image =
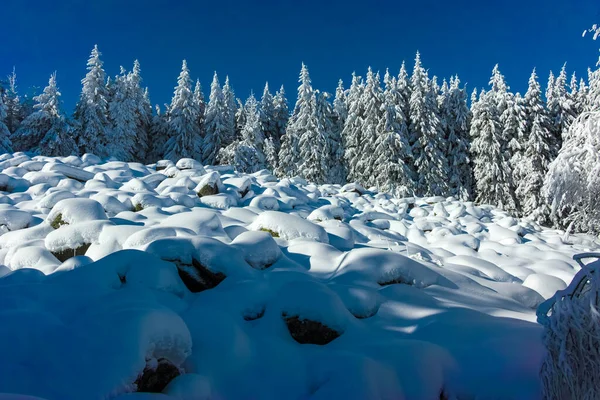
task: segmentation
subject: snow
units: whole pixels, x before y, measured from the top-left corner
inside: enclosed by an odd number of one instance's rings
[[[0,199],[0,352],[5,368],[0,376],[0,399],[36,397],[43,399],[98,398],[114,399],[321,398],[439,399],[441,393],[449,398],[541,398],[539,373],[544,353],[541,327],[535,323],[535,307],[569,284],[579,269],[572,256],[585,251],[598,251],[600,244],[594,236],[571,234],[566,242],[563,231],[545,228],[492,207],[443,197],[400,199],[355,185],[315,185],[298,178],[278,180],[265,170],[248,176],[227,168],[204,166],[195,160],[165,161],[150,165],[103,160],[95,156],[58,158],[15,155],[4,156],[0,184],[6,191]],[[160,393],[135,393],[135,382],[146,367],[157,366],[164,357],[180,372]],[[290,320],[296,317],[303,325],[330,329],[338,335],[326,344],[301,344]],[[197,192],[208,183],[219,191],[199,197]],[[202,291],[190,284],[191,275],[203,282]],[[307,340],[320,341],[324,331],[315,331]]]

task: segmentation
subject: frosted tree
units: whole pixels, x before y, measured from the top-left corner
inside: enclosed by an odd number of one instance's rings
[[[246,173],[252,173],[260,170],[266,168],[266,158],[261,148],[265,140],[265,136],[261,129],[260,114],[258,103],[252,93],[244,105],[245,115],[245,124],[241,132],[241,138],[235,141],[220,151],[219,157],[224,164],[232,165],[238,171]]]
[[[209,102],[206,111],[206,122],[205,120],[206,132],[202,149],[205,164],[216,164],[219,151],[227,142],[228,138],[231,134],[228,130],[229,117],[224,95],[218,79],[217,73],[215,71],[211,85],[211,90],[209,98]]]
[[[366,77],[366,84],[362,91],[360,100],[363,118],[361,118],[359,127],[360,137],[359,147],[355,148],[355,154],[349,162],[350,169],[353,173],[353,180],[361,183],[361,184],[370,186],[375,184],[375,178],[374,174],[376,166],[374,163],[375,151],[375,147],[377,139],[377,129],[383,116],[383,95],[378,77],[369,67]]]
[[[476,184],[476,202],[494,205],[509,211],[516,211],[516,203],[511,184],[511,169],[503,154],[501,143],[503,130],[501,126],[497,108],[494,104],[494,95],[482,91],[477,102],[473,106],[472,110],[473,114],[471,124],[471,135],[473,139],[471,147],[474,169],[474,176]]]
[[[227,75],[226,78],[225,83],[222,89],[224,104],[224,128],[223,145],[229,144],[236,140],[238,132],[236,130],[236,112],[238,108],[238,103],[236,100],[235,94],[230,84],[229,78]]]
[[[182,64],[182,70],[179,76],[169,110],[169,118],[168,122],[169,138],[165,146],[165,158],[176,161],[182,158],[192,158],[200,161],[202,155],[200,129],[198,122],[198,109],[194,99],[192,88],[192,83],[186,61],[184,60]]]
[[[277,123],[276,119],[275,110],[274,98],[269,90],[268,81],[265,85],[259,107],[261,128],[266,138],[270,138],[274,142],[279,140],[277,129]]]
[[[240,99],[238,98],[239,99],[236,99],[235,117],[234,115],[235,121],[235,138],[240,138],[241,136],[241,132],[243,128],[245,125],[245,120],[246,116],[244,108],[244,105]]]
[[[4,102],[6,109],[6,114],[5,123],[11,134],[16,132],[22,120],[24,119],[21,101],[17,91],[16,78],[17,80],[15,68],[13,68],[12,74],[8,76],[8,87],[4,94]],[[27,150],[27,148],[18,148],[21,150]]]
[[[406,123],[408,128],[410,125],[410,114],[409,101],[411,94],[410,83],[408,75],[406,68],[405,62],[403,60],[398,76],[397,81],[398,101],[397,105],[405,116],[407,121]]]
[[[445,195],[448,191],[448,162],[444,153],[443,133],[441,129],[437,106],[437,98],[431,87],[427,74],[421,63],[420,54],[417,52],[413,73],[411,77],[411,95],[409,103],[410,117],[410,126],[409,130],[412,138],[412,150],[415,161],[415,169],[417,173],[417,194],[422,195]]]
[[[329,100],[330,96],[328,93],[316,91],[316,109],[317,131],[319,136],[323,138],[325,146],[321,151],[320,157],[325,160],[322,164],[324,164],[325,171],[324,173],[325,179],[322,183],[344,183],[346,175],[344,164],[340,162],[343,158],[344,153],[342,143],[340,126],[337,123],[337,117],[334,111],[332,103]]]
[[[203,139],[206,134],[206,122],[205,124],[206,108],[207,108],[201,84],[198,78],[194,90],[194,102],[196,106],[198,113],[198,124],[200,128],[201,136]]]
[[[276,147],[272,138],[265,138],[264,149],[266,168],[271,171],[275,171],[278,165],[278,156]]]
[[[276,173],[281,176],[291,176],[298,175],[306,171],[301,171],[300,165],[307,160],[302,159],[300,152],[308,150],[301,148],[300,141],[303,136],[307,139],[308,135],[313,135],[317,128],[316,113],[316,98],[307,67],[302,63],[299,81],[298,96],[292,116],[289,120],[286,132],[282,139],[282,145],[279,154],[279,167]]]
[[[335,97],[333,103],[333,109],[336,116],[336,120],[339,126],[342,130],[348,115],[348,107],[346,99],[346,92],[343,85],[343,81],[340,79],[337,86],[336,91]]]
[[[106,146],[109,155],[123,161],[133,161],[133,155],[137,140],[137,133],[138,127],[137,120],[137,110],[136,98],[126,72],[121,66],[121,73],[113,79],[111,89],[112,93],[108,107],[109,113],[109,119],[111,126],[107,133],[108,137],[108,142]]]
[[[551,139],[549,127],[551,125],[542,99],[540,86],[537,80],[535,69],[530,77],[528,90],[525,96],[525,103],[527,119],[528,136],[525,153],[526,173],[517,188],[517,195],[525,216],[530,216],[541,222],[543,222],[548,211],[545,207],[545,203],[541,194],[541,190],[545,176],[548,170],[548,166],[552,159]]]
[[[524,100],[519,92],[514,95],[509,95],[508,106],[503,114],[501,119],[504,123],[502,136],[504,141],[508,141],[507,150],[504,157],[509,161],[510,168],[512,172],[512,178],[510,183],[512,191],[515,191],[519,183],[525,178],[527,171],[527,164],[525,161],[525,152],[527,148],[528,133],[527,130],[527,115]],[[517,213],[520,214],[521,206],[517,201]]]
[[[348,113],[344,127],[342,131],[342,139],[344,147],[344,161],[346,166],[347,178],[348,181],[356,181],[360,180],[362,173],[356,169],[362,144],[362,128],[364,116],[364,108],[362,95],[364,88],[364,84],[361,78],[353,73],[352,82],[347,97]]]
[[[594,70],[588,69],[588,82],[589,86],[587,89],[587,93],[584,111],[594,111],[600,109],[600,62],[599,67]]]
[[[274,98],[274,107],[276,126],[276,135],[277,140],[274,139],[275,149],[278,153],[281,146],[281,139],[285,133],[287,126],[289,118],[289,112],[287,100],[285,96],[285,91],[282,85],[279,90],[276,94]]]
[[[89,59],[87,63],[87,68],[88,72],[82,82],[82,91],[74,113],[73,117],[77,125],[76,136],[76,140],[80,153],[93,153],[102,157],[109,155],[106,151],[107,139],[107,135],[110,125],[108,119],[108,94],[105,82],[105,74],[97,44],[92,51]]]
[[[67,156],[78,152],[72,135],[72,131],[67,122],[61,110],[60,92],[59,92],[56,81],[56,73],[51,75],[48,84],[42,93],[34,98],[35,103],[34,108],[34,113],[30,114],[21,124],[15,135],[23,146],[32,151],[47,156]]]
[[[155,114],[152,118],[149,131],[149,150],[147,158],[150,163],[156,162],[164,158],[166,144],[169,138],[169,126],[168,122],[169,118],[169,106],[165,104],[164,109],[165,111],[161,113],[160,107],[156,104],[155,109]]]
[[[148,135],[152,117],[152,108],[149,96],[148,89],[142,87],[141,67],[139,61],[135,59],[132,71],[128,74],[127,79],[128,84],[134,104],[134,112],[135,116],[136,132],[134,136],[135,142],[132,152],[132,159],[137,161],[144,162],[147,158],[150,147]]]
[[[412,165],[412,156],[410,146],[408,142],[408,130],[405,117],[399,104],[399,95],[396,78],[392,78],[387,70],[384,79],[385,87],[382,106],[383,114],[377,127],[377,139],[375,143],[374,180],[376,185],[380,190],[393,193],[398,196],[408,196],[413,194],[415,175]]]
[[[8,153],[12,151],[12,144],[10,138],[10,132],[7,127],[5,123],[6,117],[7,115],[6,110],[6,106],[4,103],[2,96],[0,96],[0,154]]]
[[[551,70],[550,72],[545,94],[546,100],[546,114],[549,120],[548,128],[551,142],[550,144],[553,157],[555,157],[561,145],[560,117],[561,115],[560,104],[560,100],[558,96],[556,84],[557,79]]]
[[[469,150],[470,143],[469,136],[469,109],[467,105],[467,97],[465,89],[460,87],[460,81],[458,77],[452,77],[443,103],[441,111],[444,116],[445,124],[445,134],[447,157],[449,165],[449,180],[450,194],[462,200],[468,200],[472,195],[473,180]]]

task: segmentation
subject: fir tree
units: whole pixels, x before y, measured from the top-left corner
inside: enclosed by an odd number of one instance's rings
[[[165,147],[165,158],[176,161],[182,158],[192,158],[197,160],[201,160],[201,144],[200,128],[198,124],[198,110],[197,105],[194,101],[194,97],[192,89],[192,83],[186,61],[184,60],[182,64],[182,70],[178,79],[178,84],[175,88],[169,111],[168,127],[170,136]]]
[[[279,140],[277,129],[277,125],[275,110],[274,98],[269,90],[268,82],[267,82],[263,91],[263,94],[260,103],[260,120],[261,128],[266,138],[270,138],[274,142]]]
[[[415,174],[412,168],[412,156],[408,139],[408,130],[405,117],[400,106],[399,93],[396,79],[391,77],[387,70],[384,77],[385,89],[383,95],[383,115],[377,128],[377,137],[374,154],[376,158],[374,163],[376,167],[374,181],[379,190],[391,192],[399,196],[413,195]]]
[[[164,158],[165,151],[165,147],[169,137],[169,126],[168,122],[169,118],[169,107],[166,103],[164,107],[165,111],[161,113],[160,107],[156,104],[155,108],[156,112],[151,121],[149,132],[149,152],[147,156],[148,161],[152,163],[156,162]]]
[[[408,75],[406,68],[405,62],[403,61],[398,75],[397,82],[398,101],[397,105],[406,117],[406,123],[408,128],[410,125],[410,113],[409,102],[411,94],[410,83]]]
[[[225,83],[222,89],[224,104],[224,127],[223,146],[228,145],[238,138],[238,132],[236,129],[236,112],[238,107],[234,91],[230,84],[228,75],[226,78]]]
[[[109,133],[110,140],[107,144],[107,148],[108,154],[122,161],[133,161],[133,155],[137,140],[137,120],[135,97],[126,72],[122,66],[120,75],[116,76],[111,86],[112,93],[108,107],[111,126]]]
[[[15,133],[19,127],[20,124],[24,118],[20,98],[17,91],[16,78],[17,80],[15,68],[8,77],[8,87],[4,95],[4,102],[6,109],[6,114],[5,123],[11,134]],[[20,148],[20,150],[28,150],[25,148]]]
[[[5,123],[6,117],[7,115],[6,110],[6,106],[4,103],[2,96],[0,96],[0,154],[12,152],[12,144],[10,140],[10,133]]]
[[[312,86],[308,70],[303,63],[299,79],[300,85],[298,88],[298,98],[292,116],[289,120],[286,132],[282,139],[282,145],[279,154],[279,167],[276,173],[281,176],[294,176],[302,173],[300,168],[301,164],[308,161],[302,158],[301,151],[307,152],[310,149],[303,149],[300,142],[304,136],[303,144],[310,144],[306,142],[309,135],[313,135],[317,128],[317,123],[315,117],[316,102],[315,93]],[[315,157],[311,157],[310,163],[315,162]],[[314,175],[311,170],[308,175]]]
[[[358,181],[361,176],[361,171],[356,170],[356,165],[358,162],[361,149],[362,139],[362,123],[364,116],[364,107],[362,101],[362,93],[364,89],[364,85],[361,78],[353,73],[352,82],[347,96],[348,114],[342,133],[342,137],[344,148],[344,159],[347,175],[347,181]]]
[[[216,164],[219,151],[227,142],[230,132],[228,132],[228,113],[223,91],[219,83],[217,73],[215,72],[211,86],[211,90],[209,98],[209,102],[206,111],[206,135],[204,139],[203,150],[204,164]]]
[[[264,134],[261,129],[260,114],[258,107],[258,103],[252,93],[244,105],[245,115],[245,124],[242,130],[240,139],[235,141],[220,151],[219,157],[223,163],[234,166],[237,171],[248,173],[254,173],[266,167],[266,159],[264,154],[261,149],[265,139]]]
[[[132,152],[132,159],[138,161],[142,162],[146,161],[150,149],[149,136],[148,138],[152,117],[152,108],[147,88],[142,88],[141,66],[138,60],[135,60],[133,68],[127,77],[127,81],[131,95],[133,99],[136,130],[134,137],[134,146]]]
[[[82,82],[82,92],[73,117],[77,125],[76,140],[80,153],[93,153],[102,157],[107,156],[106,147],[108,139],[107,132],[109,128],[108,113],[108,94],[105,83],[105,73],[102,67],[103,63],[100,59],[101,54],[96,44],[87,63],[87,68],[88,72]]]
[[[471,134],[473,138],[471,149],[473,155],[474,175],[476,186],[476,202],[490,204],[513,212],[516,208],[515,198],[510,183],[511,170],[503,155],[501,143],[502,137],[502,129],[497,108],[494,104],[494,95],[482,91],[477,102],[473,106],[473,115],[471,125]]]
[[[30,114],[22,123],[16,133],[15,136],[23,146],[29,150],[47,156],[65,156],[73,154],[77,154],[77,149],[72,135],[72,131],[60,109],[61,104],[59,91],[56,82],[56,72],[50,76],[48,85],[41,94],[35,97],[34,113]]]
[[[542,98],[540,86],[537,80],[537,75],[534,69],[529,81],[529,87],[525,97],[525,103],[527,119],[527,138],[525,154],[526,174],[517,189],[517,195],[525,216],[531,216],[542,223],[549,211],[545,209],[545,203],[541,195],[541,190],[546,172],[549,164],[552,160],[551,138],[549,128],[551,124],[546,112]]]
[[[324,160],[322,164],[325,170],[323,174],[325,177],[324,183],[344,183],[346,174],[342,160],[344,154],[340,127],[337,123],[337,118],[332,105],[329,100],[330,96],[329,93],[316,91],[316,116],[318,137],[321,137],[326,146],[321,150],[320,157]]]
[[[289,118],[289,112],[288,107],[287,100],[285,96],[285,92],[283,84],[278,91],[277,91],[273,101],[274,105],[275,121],[276,132],[275,137],[273,141],[277,153],[279,152],[281,145],[281,139],[285,133],[287,126]]]
[[[512,178],[510,182],[511,192],[516,191],[517,186],[525,177],[527,170],[525,159],[525,152],[527,148],[527,118],[524,100],[518,92],[516,95],[509,97],[508,107],[502,117],[504,123],[503,130],[503,140],[508,140],[508,152],[507,156],[512,173]],[[521,205],[517,200],[516,205],[516,210],[519,215],[521,211]]]
[[[410,131],[412,139],[412,149],[415,160],[415,169],[418,175],[417,192],[421,195],[442,195],[447,194],[448,184],[448,163],[444,153],[443,133],[441,129],[437,107],[437,98],[427,77],[427,73],[421,64],[420,54],[417,53],[414,70],[411,79],[411,95],[409,103],[410,115]]]

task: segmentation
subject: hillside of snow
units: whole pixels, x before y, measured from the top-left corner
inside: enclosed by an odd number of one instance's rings
[[[547,229],[490,206],[444,198],[397,198],[353,185],[312,185],[298,178],[279,180],[266,170],[250,175],[235,173],[230,167],[206,167],[191,159],[148,165],[101,160],[95,156],[52,158],[17,153],[0,156],[0,394],[0,399],[158,399],[511,399],[540,399],[539,372],[544,352],[541,327],[535,323],[535,307],[558,290],[566,287],[578,269],[572,255],[600,249],[597,238]]]

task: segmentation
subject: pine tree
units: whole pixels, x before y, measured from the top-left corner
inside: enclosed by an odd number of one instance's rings
[[[562,140],[561,135],[561,128],[560,119],[561,117],[560,100],[556,91],[556,79],[552,71],[550,73],[545,93],[546,101],[546,113],[549,119],[549,123],[548,127],[551,143],[551,151],[554,159],[560,148]]]
[[[502,136],[504,141],[508,141],[507,152],[505,159],[508,159],[512,173],[511,186],[511,192],[515,192],[518,185],[525,177],[527,170],[525,159],[525,153],[527,146],[527,118],[524,101],[520,93],[509,97],[508,107],[502,117],[504,124]],[[521,205],[517,200],[515,210],[520,216],[521,210]]]
[[[68,125],[66,120],[60,109],[61,104],[59,91],[56,82],[56,72],[50,76],[48,85],[41,94],[34,98],[35,102],[34,108],[35,112],[31,114],[23,121],[15,134],[22,146],[28,150],[47,156],[65,156],[77,153],[77,149],[72,135],[72,131]]]
[[[298,98],[292,116],[289,120],[286,132],[282,139],[282,145],[279,154],[279,167],[276,173],[281,176],[293,176],[306,173],[310,176],[316,176],[315,171],[301,171],[301,164],[308,162],[312,164],[316,162],[316,157],[311,156],[310,160],[303,159],[301,155],[301,151],[307,152],[310,149],[303,149],[300,142],[303,137],[303,144],[308,144],[306,141],[308,137],[313,135],[317,128],[317,122],[315,117],[316,101],[315,95],[307,67],[303,63],[302,66],[299,80],[300,84],[298,88]]]
[[[473,179],[469,153],[469,109],[467,105],[467,97],[465,89],[460,87],[460,81],[458,77],[452,77],[444,100],[442,112],[445,122],[445,138],[447,145],[447,157],[449,164],[449,180],[450,194],[462,200],[468,200],[472,195]]]
[[[376,169],[378,166],[374,163],[376,155],[375,150],[378,137],[378,129],[384,116],[383,113],[383,94],[380,85],[379,78],[369,67],[366,78],[366,84],[360,100],[363,108],[363,117],[361,121],[360,133],[361,133],[360,148],[356,153],[352,160],[351,167],[354,172],[354,179],[364,185],[368,186],[372,186],[376,184],[375,179]]]
[[[82,82],[82,92],[73,117],[77,125],[76,140],[80,153],[92,153],[102,157],[107,156],[106,148],[107,142],[107,132],[109,128],[108,113],[108,94],[105,83],[105,73],[102,67],[103,63],[100,59],[101,54],[96,44],[87,63],[87,68],[88,72]]]
[[[238,133],[242,134],[236,130],[236,114],[238,107],[234,91],[230,84],[228,75],[226,77],[225,83],[222,89],[224,104],[224,119],[225,129],[224,133],[223,146],[228,145],[238,138]]]
[[[220,151],[219,156],[223,163],[231,165],[238,171],[246,173],[254,173],[266,167],[266,159],[261,147],[265,140],[264,134],[261,129],[260,114],[258,103],[252,93],[244,105],[245,115],[245,124],[242,130],[240,139],[235,141]]]
[[[178,84],[175,88],[169,111],[168,127],[170,135],[165,147],[165,158],[176,161],[182,158],[192,158],[200,161],[202,155],[200,129],[198,122],[199,114],[197,105],[194,101],[194,97],[192,89],[192,83],[186,61],[184,60],[182,64],[182,70],[178,79]]]
[[[0,96],[0,154],[12,152],[12,144],[10,140],[10,133],[5,123],[6,117],[7,115],[6,110],[6,106],[4,103],[2,96]]]
[[[571,125],[578,115],[577,106],[570,92],[567,92],[567,82],[566,65],[564,65],[560,73],[555,82],[554,95],[557,100],[559,109],[558,120],[554,122],[558,135],[558,148],[555,153],[553,159],[557,155],[558,151],[562,145],[563,138]],[[577,84],[575,80],[575,85]]]
[[[238,98],[236,100],[235,117],[234,115],[235,121],[235,138],[241,138],[241,132],[245,125],[245,121],[246,115],[244,108],[244,105],[240,99]]]
[[[357,170],[356,166],[359,160],[359,154],[361,150],[362,140],[362,132],[361,132],[364,115],[364,106],[362,102],[362,93],[364,89],[364,84],[361,78],[353,73],[352,82],[347,96],[348,114],[342,133],[342,137],[344,150],[344,159],[347,175],[347,181],[358,181],[361,176],[361,171]]]
[[[19,127],[20,124],[24,118],[20,98],[17,91],[16,78],[16,72],[14,68],[11,74],[8,77],[8,87],[4,95],[4,102],[6,109],[6,114],[5,123],[11,134],[15,133]],[[20,150],[29,150],[25,148],[20,148]]]
[[[320,92],[317,90],[315,94],[316,98],[316,116],[318,136],[323,138],[325,146],[321,151],[320,156],[323,160],[322,164],[325,170],[323,174],[326,177],[322,183],[327,183],[340,184],[345,182],[346,172],[342,163],[344,152],[342,143],[340,126],[337,122],[337,117],[334,111],[332,103],[329,100],[330,96],[327,92]]]
[[[160,107],[156,104],[155,108],[156,112],[151,121],[149,133],[149,142],[150,146],[147,158],[150,163],[156,162],[164,158],[165,151],[165,147],[169,137],[169,106],[165,104],[165,111],[161,113]]]
[[[409,103],[410,115],[410,131],[412,139],[412,149],[415,160],[415,169],[418,175],[417,193],[421,195],[443,195],[448,193],[448,163],[444,153],[443,133],[441,129],[437,106],[436,94],[432,90],[432,86],[428,79],[426,70],[422,66],[419,52],[417,53],[413,73],[411,77],[411,95]]]
[[[412,168],[412,156],[410,146],[408,142],[408,130],[405,117],[400,106],[400,94],[397,87],[397,82],[387,71],[384,77],[385,89],[383,95],[383,115],[377,128],[377,137],[374,154],[376,158],[374,163],[376,167],[374,181],[379,190],[393,193],[398,196],[413,195],[415,174]]]
[[[340,79],[337,86],[336,91],[335,97],[333,103],[333,107],[337,120],[337,122],[342,130],[348,115],[348,106],[346,100],[346,92],[343,85],[343,81]]]
[[[477,102],[472,107],[473,115],[471,125],[471,134],[473,138],[471,150],[473,156],[474,174],[476,185],[476,201],[480,203],[491,204],[509,211],[514,211],[516,207],[515,197],[511,187],[510,181],[511,169],[503,155],[501,143],[503,131],[500,122],[500,116],[495,105],[494,93],[490,94],[482,91]]]
[[[552,160],[552,155],[550,129],[551,124],[546,112],[542,98],[540,86],[537,80],[537,75],[534,69],[529,81],[529,87],[525,97],[525,109],[527,117],[527,140],[525,153],[526,175],[517,188],[517,195],[525,216],[531,216],[542,223],[550,210],[545,209],[545,204],[541,194],[541,190],[548,166]]]
[[[274,98],[269,90],[268,82],[266,82],[262,97],[260,103],[260,120],[261,128],[266,138],[270,138],[274,142],[279,140],[277,129],[277,123],[276,119],[275,110]]]
[[[137,140],[137,127],[138,129],[136,109],[137,108],[136,99],[131,86],[125,69],[121,67],[120,75],[116,76],[112,83],[110,101],[108,107],[111,126],[109,133],[109,140],[107,144],[107,153],[121,161],[133,161],[133,155]]]
[[[202,150],[204,158],[204,163],[212,165],[216,164],[219,151],[227,142],[231,134],[228,130],[229,117],[223,91],[219,83],[217,73],[215,72],[211,86],[211,92],[209,98],[209,102],[206,111],[206,133]]]
[[[135,59],[133,69],[128,75],[127,80],[130,92],[133,99],[135,119],[136,128],[136,132],[134,136],[135,141],[132,153],[132,159],[137,161],[144,162],[147,158],[150,150],[149,133],[152,116],[152,108],[149,96],[148,89],[141,86],[142,80],[140,63]]]
[[[406,117],[406,121],[407,127],[410,127],[410,113],[409,102],[411,94],[410,83],[407,72],[405,63],[403,60],[397,79],[398,103],[397,105]]]
[[[285,135],[288,122],[289,118],[289,111],[286,97],[285,96],[285,92],[283,84],[278,91],[277,91],[273,101],[274,105],[275,120],[276,134],[275,133],[276,140],[274,139],[273,141],[275,148],[276,153],[278,153],[280,149],[281,145],[281,138]]]

